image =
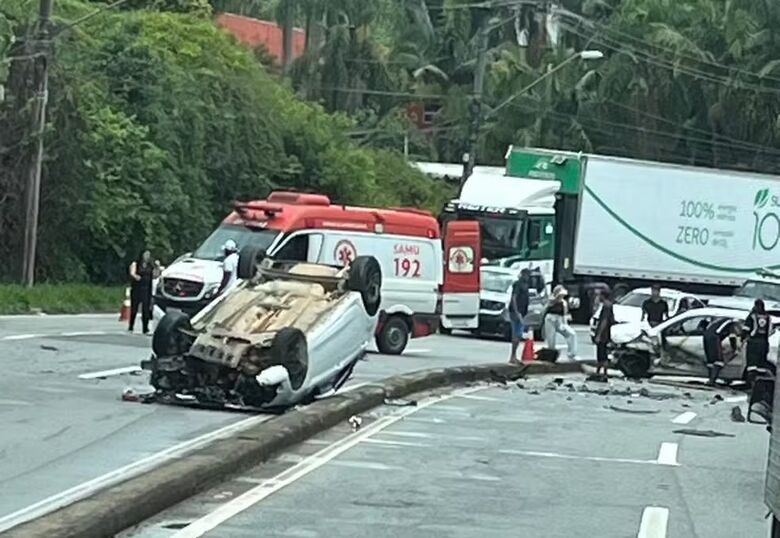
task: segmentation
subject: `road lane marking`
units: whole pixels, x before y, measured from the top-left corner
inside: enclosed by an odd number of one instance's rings
[[[60,334],[60,336],[67,337],[93,336],[98,336],[112,334],[126,334],[124,333],[120,333],[116,332],[114,333],[110,333],[106,331],[76,331],[74,332],[64,332]]]
[[[41,334],[17,334],[15,335],[11,335],[3,337],[2,336],[2,340],[7,341],[16,341],[34,339],[38,338],[42,338],[45,336]]]
[[[689,411],[681,414],[672,419],[672,422],[676,424],[688,424],[698,415],[694,412]]]
[[[551,452],[525,451],[519,450],[506,449],[498,451],[499,453],[511,455],[516,455],[545,458],[572,460],[611,463],[622,463],[652,465],[659,465],[658,460],[645,460],[621,458],[614,458],[591,456],[587,456],[563,454]]]
[[[656,507],[648,506],[643,511],[637,538],[665,538],[667,534],[668,521],[669,517],[669,509],[661,507]]]
[[[724,402],[729,403],[738,403],[747,401],[747,395],[739,395],[741,396],[736,396],[725,398]]]
[[[86,380],[95,379],[136,372],[143,372],[142,368],[139,366],[130,366],[126,367],[123,367],[100,371],[86,373],[78,375],[78,378]]]
[[[402,468],[395,466],[391,466],[383,463],[375,462],[358,461],[348,460],[333,460],[327,463],[330,466],[344,467],[349,468],[371,470],[389,471],[400,470]]]
[[[237,422],[173,446],[138,460],[130,464],[58,493],[0,518],[0,533],[35,518],[56,510],[86,497],[99,490],[119,483],[149,470],[167,461],[180,457],[185,454],[201,448],[213,440],[220,439],[270,419],[273,415],[258,415]]]
[[[365,439],[363,442],[365,443],[374,444],[382,446],[403,447],[428,447],[431,446],[423,443],[412,442],[406,441],[397,441],[377,439]]]
[[[423,349],[409,348],[404,351],[404,354],[425,354],[430,353],[433,351],[430,349]]]
[[[506,401],[496,398],[482,396],[472,395],[459,395],[458,397],[460,398],[478,401],[500,402],[504,402]]]
[[[678,447],[677,443],[663,442],[660,447],[657,462],[661,465],[678,466],[677,458],[678,452]]]
[[[405,408],[397,414],[378,419],[362,429],[343,438],[324,448],[273,478],[271,483],[266,482],[229,501],[171,536],[173,538],[198,538],[235,516],[252,507],[274,493],[302,478],[374,435],[410,415],[435,404],[450,399],[461,393],[475,392],[486,387],[474,387],[450,394],[420,402],[417,407]]]
[[[399,432],[392,431],[383,432],[383,435],[386,435],[402,437],[421,438],[432,438],[433,435],[426,433],[397,431]]]

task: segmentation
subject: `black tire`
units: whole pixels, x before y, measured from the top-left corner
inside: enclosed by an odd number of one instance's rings
[[[533,337],[534,341],[539,342],[543,341],[544,339],[543,329],[541,327],[537,329],[534,329],[533,333]]]
[[[439,328],[439,330],[440,334],[447,335],[451,335],[452,333],[452,329],[450,328],[446,328],[440,325]]]
[[[409,326],[404,319],[399,316],[390,316],[385,322],[380,332],[376,337],[376,343],[379,351],[384,354],[393,355],[398,355],[402,353],[408,343],[410,330]]]
[[[291,327],[285,327],[275,334],[270,350],[270,355],[273,363],[284,366],[287,369],[292,389],[297,390],[303,385],[307,375],[308,369],[308,351],[306,339],[304,334],[301,330]]]
[[[617,354],[617,368],[623,373],[626,378],[633,379],[641,379],[651,377],[650,371],[650,359],[649,355],[645,354],[624,351]]]
[[[244,280],[252,279],[257,273],[258,269],[258,265],[266,256],[266,250],[253,245],[247,245],[241,249],[239,254],[238,271],[237,278]]]
[[[612,301],[616,301],[624,296],[632,290],[629,285],[621,282],[621,283],[616,284],[612,290]]]
[[[169,357],[184,354],[188,352],[193,342],[192,337],[182,332],[182,330],[192,331],[189,315],[174,309],[165,314],[158,324],[154,332],[152,340],[152,347],[154,354],[158,357]]]
[[[350,290],[361,294],[364,307],[369,316],[374,316],[379,310],[381,302],[381,294],[382,276],[380,264],[373,256],[358,256],[350,265],[348,284]]]

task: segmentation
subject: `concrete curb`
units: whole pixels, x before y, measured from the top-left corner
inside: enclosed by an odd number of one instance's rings
[[[382,405],[385,398],[401,398],[414,393],[448,386],[484,381],[508,382],[529,375],[581,372],[580,363],[552,363],[533,362],[518,367],[507,364],[493,364],[425,370],[398,375],[356,390],[329,398],[287,413],[225,439],[218,440],[184,458],[173,461],[46,515],[32,520],[0,534],[4,538],[96,538],[109,537],[146,520],[158,513],[205,490],[227,478],[263,462],[276,453],[340,423],[352,416]]]

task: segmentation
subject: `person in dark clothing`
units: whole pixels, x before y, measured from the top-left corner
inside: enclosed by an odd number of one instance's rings
[[[643,302],[642,307],[642,322],[646,319],[651,327],[655,327],[664,321],[669,318],[669,312],[668,305],[664,299],[660,296],[660,286],[654,285],[651,290],[651,297]]]
[[[529,293],[530,271],[527,269],[522,269],[518,279],[513,285],[511,295],[509,309],[509,313],[512,330],[512,344],[510,358],[509,362],[513,364],[519,363],[517,356],[517,350],[520,344],[524,339],[525,332],[524,319],[528,312],[529,302]]]
[[[750,387],[754,385],[756,377],[775,374],[775,367],[768,361],[769,345],[769,338],[771,331],[771,318],[766,312],[763,300],[756,299],[752,310],[745,322],[743,328],[743,340],[747,341],[746,351],[747,377]]]
[[[723,354],[723,342],[728,337],[733,351],[737,351],[737,342],[734,330],[735,326],[734,320],[730,318],[715,318],[705,328],[703,334],[703,341],[706,360],[709,373],[709,385],[715,385],[720,372],[725,365]]]
[[[611,340],[611,329],[616,323],[614,315],[613,304],[608,293],[602,291],[600,295],[601,301],[601,307],[595,333],[596,355],[597,364],[596,371],[596,376],[599,376],[602,369],[604,378],[607,378],[608,374],[607,370],[608,366],[608,345]]]
[[[144,334],[149,334],[149,321],[151,316],[152,300],[152,284],[153,280],[158,274],[159,262],[152,262],[150,250],[144,250],[139,255],[137,259],[130,265],[129,272],[131,279],[131,309],[129,321],[129,332],[133,332],[136,318],[140,305],[142,321],[142,329]]]

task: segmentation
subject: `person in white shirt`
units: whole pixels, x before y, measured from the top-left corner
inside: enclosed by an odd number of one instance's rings
[[[223,245],[223,250],[225,254],[225,258],[223,262],[223,277],[221,285],[220,284],[219,295],[229,287],[236,282],[237,277],[239,257],[238,248],[234,240],[230,239]]]

